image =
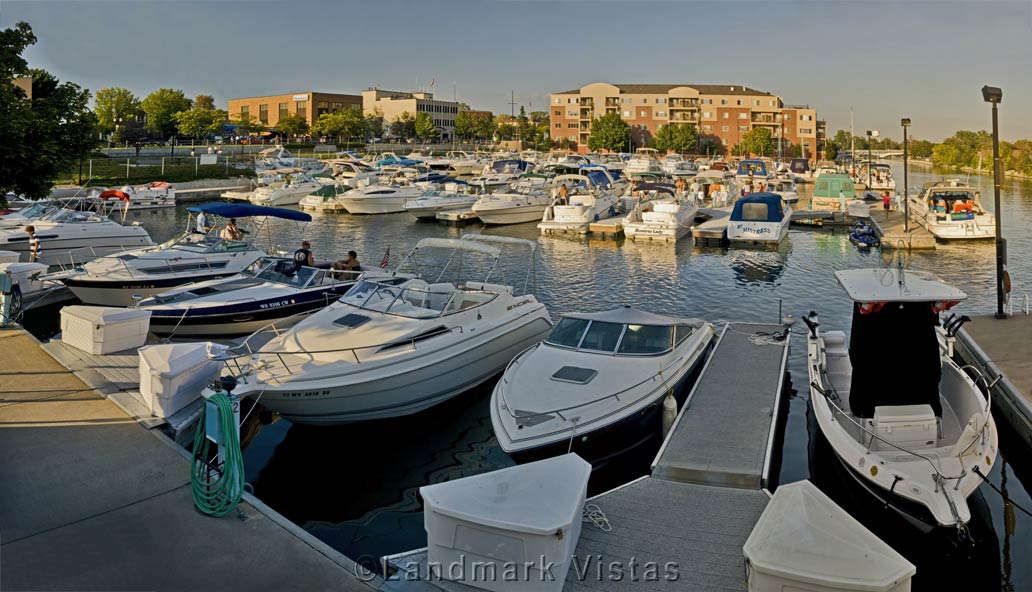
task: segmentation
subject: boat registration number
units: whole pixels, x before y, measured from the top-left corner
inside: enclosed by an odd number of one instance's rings
[[[283,393],[283,397],[297,398],[325,396],[330,394],[330,390],[317,390],[313,391],[291,392]]]

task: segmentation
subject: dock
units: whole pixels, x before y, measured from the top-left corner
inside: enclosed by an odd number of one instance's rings
[[[360,582],[353,562],[246,493],[236,512],[222,518],[205,517],[194,508],[190,483],[190,460],[185,451],[157,431],[147,429],[44,352],[36,339],[17,327],[0,329],[0,344],[8,360],[0,374],[0,447],[5,451],[0,466],[0,545],[0,590],[59,589],[158,590],[243,589],[371,590],[380,584]]]
[[[872,207],[870,222],[880,239],[882,248],[896,249],[903,248],[910,250],[930,250],[936,248],[936,241],[934,236],[924,228],[912,221],[909,227],[909,232],[904,231],[904,216],[902,211],[890,210],[887,214],[882,210],[877,211]]]
[[[727,207],[725,208],[706,208],[700,209],[699,214],[705,216],[709,216],[709,219],[697,225],[692,228],[692,235],[697,244],[708,245],[723,245],[727,240],[727,228],[732,208]]]
[[[588,227],[588,232],[596,238],[616,240],[623,237],[623,226],[626,219],[626,215],[622,215],[605,219],[590,223]]]
[[[435,217],[439,224],[451,226],[464,226],[468,224],[479,222],[477,214],[471,209],[465,209],[463,210],[457,210],[437,212]]]
[[[1003,319],[997,319],[992,315],[975,316],[957,334],[955,353],[963,362],[977,368],[993,386],[991,394],[994,416],[1004,418],[1014,429],[1014,433],[1032,450],[1032,366],[1029,362],[1032,358],[1032,316],[1022,313]]]
[[[778,324],[729,323],[724,326],[709,358],[654,461],[652,474],[589,499],[601,509],[613,530],[606,532],[585,521],[564,589],[578,592],[593,590],[610,592],[614,589],[690,591],[705,590],[741,591],[746,570],[742,547],[769,501],[768,488],[780,462],[774,455],[786,407],[784,397],[790,334],[780,340],[774,335],[786,329]],[[383,558],[390,569],[381,590],[392,591],[411,590],[469,592],[474,588],[438,578],[419,579],[428,573],[426,548]],[[642,564],[658,563],[659,578],[651,581],[641,576]],[[609,580],[607,570],[610,565],[623,566],[624,576],[618,581]],[[663,565],[677,564],[677,579],[664,578]],[[629,566],[638,562],[638,578],[630,577]]]

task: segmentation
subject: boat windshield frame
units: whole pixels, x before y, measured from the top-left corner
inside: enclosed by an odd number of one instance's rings
[[[634,323],[620,323],[609,321],[601,321],[573,316],[567,316],[560,319],[548,336],[543,340],[543,344],[560,349],[584,353],[620,357],[652,357],[664,355],[673,350],[694,333],[694,327],[686,323],[676,323],[665,325]],[[668,342],[667,347],[661,350],[642,352],[621,351],[625,344],[625,338],[632,327],[661,327],[668,330]],[[584,343],[590,331],[596,325],[610,325],[619,327],[619,333],[611,350],[599,349],[585,347]],[[563,328],[565,322],[584,322],[577,335],[577,344],[572,346],[567,343],[558,342],[553,340],[553,336]],[[683,334],[679,332],[677,328],[682,328]]]
[[[379,280],[359,280],[345,295],[340,298],[339,302],[364,311],[420,320],[443,317],[484,306],[498,297],[499,293],[487,290],[478,290],[452,286],[451,290],[443,291],[420,287],[407,286]],[[470,295],[487,295],[486,298],[477,297],[466,299]],[[447,295],[448,299],[434,298],[435,295],[439,297]],[[374,302],[374,296],[380,296]],[[380,304],[387,301],[385,306]]]

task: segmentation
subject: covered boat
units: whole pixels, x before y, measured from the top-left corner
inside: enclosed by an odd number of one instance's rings
[[[772,193],[753,193],[736,201],[727,226],[727,238],[732,242],[778,243],[787,236],[791,213],[791,207],[785,204],[779,195]]]

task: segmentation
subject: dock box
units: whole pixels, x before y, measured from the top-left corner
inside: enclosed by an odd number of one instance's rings
[[[219,362],[208,359],[206,343],[186,343],[150,345],[139,349],[140,389],[141,395],[153,414],[158,417],[166,418],[200,398],[202,390],[218,377],[221,366]]]
[[[31,295],[43,289],[45,283],[39,279],[39,275],[46,272],[47,268],[46,264],[36,263],[0,262],[0,274],[10,274],[13,285],[18,286],[23,296]]]
[[[929,404],[917,405],[877,406],[874,411],[874,421],[875,433],[881,438],[896,445],[934,445],[938,437],[938,423],[933,409]],[[878,449],[893,449],[890,445],[879,443]]]
[[[20,259],[20,253],[12,251],[0,250],[0,263],[17,263]]]
[[[95,355],[99,355],[139,348],[144,345],[149,328],[150,311],[108,307],[74,305],[65,307],[61,311],[61,340],[68,345]]]
[[[862,200],[853,200],[848,202],[847,203],[847,212],[849,216],[864,218],[870,218],[870,206]]]
[[[563,587],[581,531],[582,517],[591,465],[575,454],[567,455],[419,488],[425,503],[424,520],[427,537],[430,576],[457,581],[470,586],[498,592],[535,591],[559,592]]]

